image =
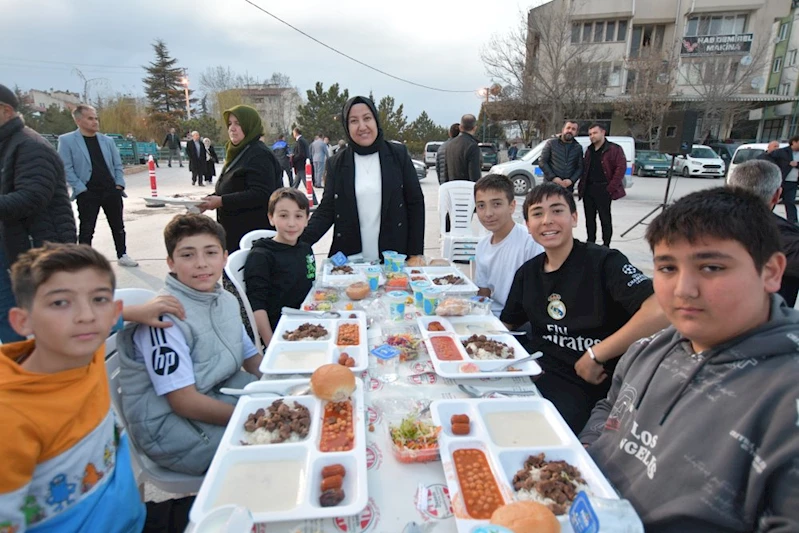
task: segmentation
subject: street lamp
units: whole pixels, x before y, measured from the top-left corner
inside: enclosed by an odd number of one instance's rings
[[[183,77],[180,81],[184,88],[185,100],[186,106],[187,120],[191,119],[190,109],[189,90],[189,81],[187,77]]]

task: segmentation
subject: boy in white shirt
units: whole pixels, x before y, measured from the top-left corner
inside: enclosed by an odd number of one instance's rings
[[[491,297],[493,301],[492,311],[498,318],[503,309],[517,269],[526,262],[544,251],[543,247],[533,240],[525,226],[514,222],[513,215],[516,205],[512,181],[505,175],[488,174],[476,182],[474,189],[476,211],[479,221],[491,234],[481,239],[477,245],[475,255],[475,284],[479,287],[478,295]]]

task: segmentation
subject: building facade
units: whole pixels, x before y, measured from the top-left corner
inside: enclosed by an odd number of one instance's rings
[[[81,103],[80,94],[63,91],[43,91],[32,89],[23,95],[23,101],[35,111],[42,113],[47,110],[50,106],[55,105],[61,110],[67,110],[72,111]]]
[[[243,104],[249,105],[256,109],[261,117],[265,128],[270,135],[283,134],[290,137],[291,130],[297,119],[297,109],[302,101],[296,89],[292,88],[263,86],[256,88],[235,89],[226,92],[236,93],[236,98]]]
[[[541,10],[558,6],[566,11],[571,25],[568,45],[574,51],[591,51],[592,57],[600,58],[590,67],[596,80],[596,106],[591,111],[592,119],[600,118],[609,125],[611,134],[626,135],[630,127],[618,109],[619,102],[631,99],[643,85],[644,63],[653,61],[663,69],[656,77],[666,88],[671,108],[695,109],[699,112],[698,139],[755,138],[777,127],[768,125],[776,111],[763,111],[767,108],[778,108],[789,115],[795,109],[796,73],[790,81],[783,69],[783,79],[773,81],[776,38],[783,34],[783,62],[796,61],[794,44],[790,24],[780,31],[792,10],[791,0],[553,0],[552,4],[537,7],[529,11],[528,27],[533,28]],[[535,54],[541,47],[530,44],[543,35],[528,35],[528,62],[536,62]],[[778,128],[782,136],[790,128],[784,114]],[[793,60],[789,50],[794,50]]]

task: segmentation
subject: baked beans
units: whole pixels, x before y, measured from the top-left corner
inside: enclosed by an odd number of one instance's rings
[[[320,443],[320,451],[324,452],[345,451],[352,450],[354,443],[353,408],[352,403],[350,400],[342,402],[328,402],[325,407],[324,411]]]
[[[492,472],[484,452],[477,449],[458,449],[452,454],[456,472],[468,515],[474,519],[489,519],[494,511],[505,503]]]

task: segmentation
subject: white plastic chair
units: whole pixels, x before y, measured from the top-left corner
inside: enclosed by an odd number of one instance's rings
[[[263,238],[270,238],[276,236],[276,231],[272,230],[261,229],[259,230],[254,230],[249,232],[242,237],[239,244],[242,250],[251,248],[254,241]]]
[[[137,484],[143,496],[143,482],[148,482],[166,492],[178,494],[186,494],[198,492],[205,476],[193,476],[168,470],[159,466],[151,460],[138,447],[129,432],[128,434],[130,448]],[[120,368],[119,355],[115,348],[110,352],[106,343],[106,358],[105,362],[108,379],[112,405],[117,415],[118,420],[127,428],[127,422],[122,411],[121,391],[119,383],[119,372]]]
[[[251,248],[242,248],[229,255],[227,263],[225,267],[225,272],[235,287],[243,303],[247,317],[249,321],[253,335],[255,347],[258,349],[259,353],[263,353],[263,346],[262,341],[258,332],[252,308],[246,293],[246,285],[244,279],[244,267]]]
[[[451,261],[469,262],[475,256],[475,248],[481,237],[474,233],[471,225],[475,207],[474,194],[474,183],[466,180],[457,180],[441,184],[439,191],[439,210],[442,252],[442,257]],[[447,213],[450,219],[450,232],[445,231]]]

